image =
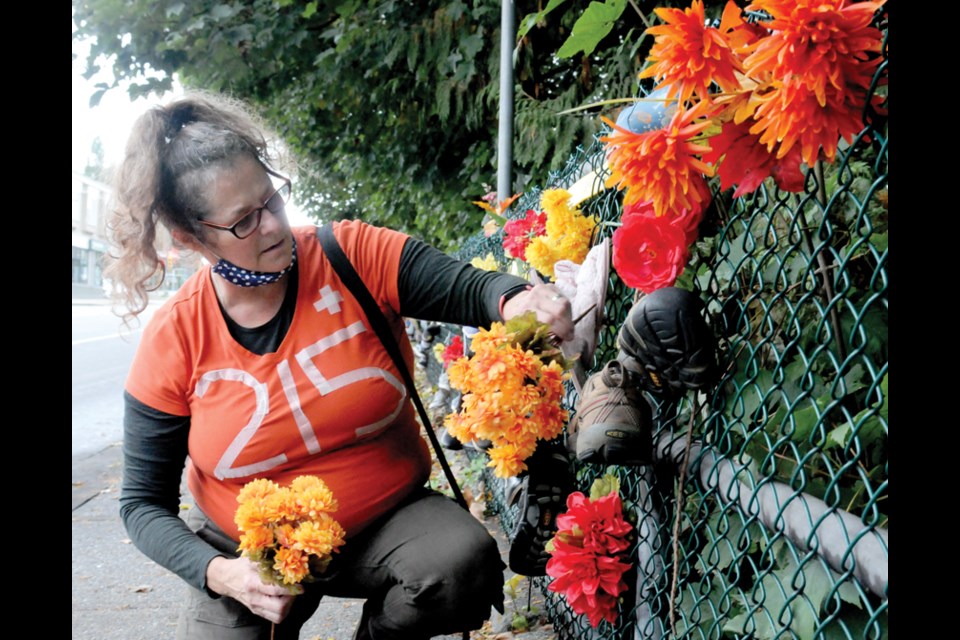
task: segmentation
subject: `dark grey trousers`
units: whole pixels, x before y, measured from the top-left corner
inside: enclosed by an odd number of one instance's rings
[[[365,599],[361,625],[356,637],[377,640],[418,640],[480,628],[494,607],[503,612],[504,565],[495,541],[482,524],[454,501],[434,491],[424,488],[341,547],[326,571],[316,582],[304,584],[305,593],[297,597],[288,617],[273,630],[273,640],[297,640],[301,627],[315,612],[323,595]],[[193,587],[178,621],[177,640],[270,640],[272,625],[229,597],[211,598]],[[237,544],[194,506],[186,518],[189,525],[201,537],[225,553],[236,557]]]

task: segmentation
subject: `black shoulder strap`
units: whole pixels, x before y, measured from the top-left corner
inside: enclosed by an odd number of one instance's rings
[[[441,446],[433,429],[427,413],[423,406],[411,375],[403,359],[398,345],[382,312],[348,259],[334,235],[330,224],[324,224],[317,230],[321,245],[329,260],[341,279],[361,305],[371,325],[399,370],[415,405],[436,453],[439,462],[445,474],[457,501],[463,508],[468,508],[466,501],[442,451]]]

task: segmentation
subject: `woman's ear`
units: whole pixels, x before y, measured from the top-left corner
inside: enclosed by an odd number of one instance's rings
[[[174,229],[171,234],[175,242],[189,250],[202,253],[204,249],[203,245],[191,234],[179,229]]]

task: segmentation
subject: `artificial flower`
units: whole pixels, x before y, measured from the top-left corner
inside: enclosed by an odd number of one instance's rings
[[[857,90],[841,91],[830,86],[825,89],[826,106],[820,104],[818,97],[801,80],[793,79],[777,85],[757,108],[754,122],[748,131],[752,134],[759,134],[759,140],[770,152],[777,148],[775,155],[777,159],[784,158],[798,143],[802,160],[810,167],[821,157],[829,162],[834,161],[840,138],[850,143],[855,135],[863,129],[864,124],[862,115],[866,101],[866,92]]]
[[[506,222],[505,213],[509,207],[521,194],[516,194],[494,205],[489,203],[494,201],[496,197],[494,194],[491,198],[491,193],[487,193],[480,201],[473,201],[472,203],[480,207],[486,211],[489,219],[485,219],[482,225],[485,237],[490,237]]]
[[[452,362],[464,356],[464,347],[462,337],[459,335],[454,335],[449,344],[443,347],[442,354],[442,362],[445,368],[449,367]]]
[[[593,233],[598,221],[597,216],[585,216],[578,207],[570,205],[571,193],[564,189],[554,188],[545,190],[541,196],[541,206],[546,217],[543,233],[532,238],[525,250],[526,261],[538,271],[552,278],[555,276],[553,268],[559,260],[568,260],[581,265],[590,249]]]
[[[338,503],[325,483],[315,476],[299,476],[287,487],[283,487],[268,479],[261,478],[250,481],[239,491],[237,499],[239,504],[234,519],[241,534],[238,549],[243,556],[258,564],[262,578],[269,583],[292,586],[311,579],[311,566],[318,572],[324,571],[335,553],[345,543],[345,531],[330,514],[338,509]]]
[[[717,166],[717,174],[720,178],[721,190],[737,185],[732,197],[740,197],[754,192],[766,178],[772,175],[778,187],[784,191],[795,192],[803,192],[805,176],[801,170],[801,157],[800,148],[795,146],[782,158],[778,158],[761,143],[759,136],[750,133],[750,124],[731,121],[724,123],[720,133],[710,138],[711,151],[703,153],[702,159]]]
[[[613,250],[612,260],[614,269],[627,285],[648,294],[662,287],[672,286],[682,272],[689,257],[689,245],[685,230],[666,216],[632,215],[622,215],[621,224],[615,231],[612,238]]]
[[[510,220],[504,224],[504,234],[503,247],[510,257],[526,261],[525,251],[530,242],[536,237],[542,235],[546,232],[546,214],[529,208],[523,218]]]
[[[608,160],[611,174],[605,185],[626,189],[624,204],[650,200],[658,216],[674,208],[692,208],[702,200],[702,194],[691,188],[691,182],[702,175],[711,176],[715,173],[713,167],[699,159],[696,155],[709,151],[709,147],[696,143],[692,139],[713,123],[708,119],[695,123],[696,119],[708,114],[711,108],[707,103],[701,102],[685,111],[678,111],[668,127],[638,134],[619,127],[607,118],[600,118],[615,130],[612,134],[599,138],[609,147]]]
[[[665,24],[648,28],[645,33],[657,36],[647,59],[654,62],[640,73],[639,78],[656,77],[660,82],[655,88],[669,87],[667,98],[677,97],[682,106],[695,95],[702,100],[710,101],[710,88],[714,82],[724,91],[736,91],[739,87],[737,72],[743,71],[740,59],[734,52],[724,34],[742,24],[736,4],[729,0],[719,29],[707,25],[702,0],[694,0],[689,9],[665,8],[654,8],[655,12]]]
[[[862,115],[876,70],[881,60],[882,32],[871,25],[875,13],[886,1],[850,3],[843,0],[756,0],[746,10],[760,10],[772,15],[772,20],[760,23],[772,32],[749,47],[752,52],[744,61],[745,73],[759,77],[765,74],[772,78],[771,90],[760,96],[750,133],[761,134],[760,139],[771,152],[778,145],[777,157],[782,158],[799,142],[803,161],[810,165],[820,158],[830,161],[834,159],[839,138],[849,142],[864,126]],[[878,107],[882,97],[874,96],[875,103]]]
[[[856,2],[844,0],[755,0],[745,10],[767,12],[773,19],[759,23],[771,31],[770,35],[756,42],[752,47],[753,51],[744,62],[747,75],[769,72],[775,79],[784,80],[795,78],[813,92],[821,106],[827,106],[826,90],[828,86],[843,92],[853,86],[868,90],[880,58],[883,34],[871,25],[875,13],[885,4],[885,0]]]
[[[546,565],[546,573],[553,579],[548,585],[549,590],[562,595],[576,614],[587,614],[590,625],[596,629],[602,619],[612,623],[616,621],[618,597],[629,588],[623,575],[631,568],[624,560],[630,547],[630,537],[633,529],[623,516],[622,503],[617,488],[601,496],[595,490],[603,479],[595,481],[589,498],[579,491],[571,493],[567,498],[567,510],[557,517],[557,532],[547,546],[550,556]]]
[[[668,211],[662,216],[657,216],[650,201],[637,202],[624,205],[621,216],[621,222],[626,218],[636,216],[655,218],[664,223],[669,224],[683,231],[684,243],[689,246],[699,237],[699,227],[702,221],[706,209],[712,199],[712,192],[706,180],[701,177],[691,181],[691,188],[701,191],[702,197],[699,203],[692,208],[681,208]]]
[[[477,256],[471,259],[470,264],[474,267],[488,271],[498,271],[499,266],[495,257],[492,253],[488,253],[485,257],[481,258]]]
[[[526,469],[525,461],[534,451],[539,440],[552,440],[561,434],[569,413],[561,407],[564,377],[572,365],[549,340],[549,325],[538,322],[533,311],[505,323],[492,323],[490,329],[480,329],[471,341],[472,356],[461,357],[449,364],[447,372],[451,386],[462,392],[460,411],[446,415],[444,423],[450,434],[462,442],[489,440],[492,445],[487,450],[495,476],[502,478],[513,477]]]

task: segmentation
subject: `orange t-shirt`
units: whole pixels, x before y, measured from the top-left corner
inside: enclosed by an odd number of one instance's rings
[[[432,462],[402,378],[358,304],[340,280],[321,249],[314,226],[295,228],[299,275],[296,309],[286,336],[275,353],[257,355],[244,349],[230,334],[214,293],[209,265],[193,275],[147,324],[126,383],[126,390],[144,404],[170,414],[190,417],[187,475],[188,487],[201,510],[236,540],[240,536],[234,521],[237,492],[253,478],[269,478],[284,485],[299,475],[316,475],[329,485],[340,506],[334,516],[352,537],[427,480]],[[405,234],[355,221],[334,222],[334,231],[345,252],[390,323],[411,371],[414,356],[399,313],[398,270]]]

